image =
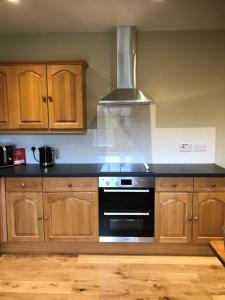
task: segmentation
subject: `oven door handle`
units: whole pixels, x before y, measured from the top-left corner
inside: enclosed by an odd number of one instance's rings
[[[149,193],[149,189],[104,189],[104,192],[113,193]]]
[[[104,212],[104,215],[107,216],[148,216],[150,215],[150,211],[148,212],[136,212],[132,213],[126,212]]]

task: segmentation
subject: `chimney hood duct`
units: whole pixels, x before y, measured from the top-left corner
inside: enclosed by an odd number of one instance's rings
[[[151,98],[143,94],[140,90],[136,88],[136,26],[122,26],[117,28],[117,88],[112,92],[103,98],[99,100],[99,104],[111,105],[144,104],[149,104],[152,100]]]

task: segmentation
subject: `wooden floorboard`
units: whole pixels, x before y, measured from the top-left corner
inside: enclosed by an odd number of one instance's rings
[[[52,256],[40,256],[4,255],[0,257],[0,300],[154,300],[175,300],[196,299],[225,300],[225,269],[215,257],[203,257],[137,256],[131,256],[95,255],[65,256],[56,255]]]

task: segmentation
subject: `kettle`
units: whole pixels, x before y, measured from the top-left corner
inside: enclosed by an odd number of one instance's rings
[[[47,146],[43,146],[39,148],[38,147],[39,153],[39,161],[35,156],[35,152],[36,148],[34,147],[31,148],[31,149],[33,152],[34,159],[39,162],[41,167],[49,167],[54,165],[55,163],[55,159],[59,158],[58,157],[58,153],[57,149],[54,148],[46,145]]]

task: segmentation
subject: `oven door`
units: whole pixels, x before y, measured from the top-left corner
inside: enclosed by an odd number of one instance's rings
[[[100,229],[100,242],[141,242],[152,241],[154,236],[154,189],[105,189],[101,188],[100,191]]]

